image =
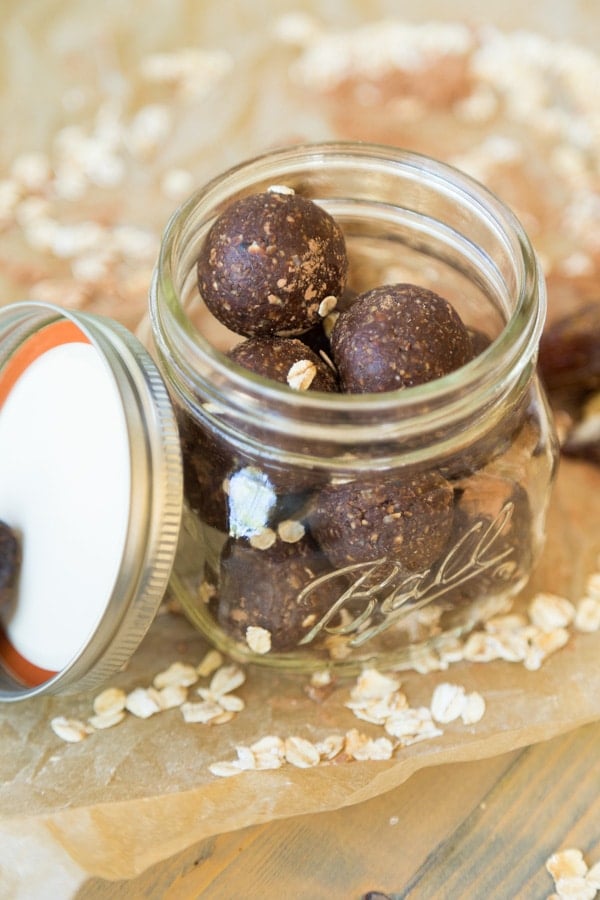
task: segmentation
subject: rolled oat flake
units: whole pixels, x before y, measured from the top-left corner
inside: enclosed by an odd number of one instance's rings
[[[21,560],[15,592],[0,614],[0,700],[13,701],[48,692],[87,690],[99,684],[123,666],[145,636],[166,590],[179,534],[182,505],[182,473],[177,426],[166,388],[152,359],[137,338],[112,320],[36,302],[23,302],[0,308],[0,519],[8,523],[21,542]]]

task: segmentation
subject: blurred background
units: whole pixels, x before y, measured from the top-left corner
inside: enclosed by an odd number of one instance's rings
[[[597,296],[600,261],[600,16],[596,0],[548,0],[544,2],[385,2],[381,0],[195,0],[4,0],[0,12],[0,100],[3,125],[0,142],[0,303],[31,297],[112,315],[134,329],[145,311],[147,290],[162,231],[171,212],[194,189],[224,169],[260,151],[289,142],[335,138],[368,139],[416,149],[458,165],[499,193],[521,217],[545,267],[551,300],[551,316]]]

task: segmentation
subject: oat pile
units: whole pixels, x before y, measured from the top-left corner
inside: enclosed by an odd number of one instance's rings
[[[597,284],[600,273],[600,101],[589,85],[600,83],[600,58],[593,52],[566,40],[560,41],[524,30],[506,34],[491,26],[476,28],[464,22],[410,23],[395,19],[370,22],[348,30],[329,31],[307,17],[283,17],[278,24],[280,39],[300,49],[291,69],[291,78],[317,102],[322,101],[341,136],[380,141],[424,152],[452,163],[492,188],[518,214],[539,254],[548,282],[551,311],[587,296],[597,300]]]
[[[199,185],[192,169],[178,161],[173,146],[173,132],[215,94],[233,67],[233,58],[224,51],[185,47],[169,52],[150,52],[140,57],[136,67],[125,73],[116,69],[107,78],[73,87],[55,99],[62,123],[40,146],[24,148],[5,166],[0,181],[0,231],[4,240],[0,257],[0,276],[6,283],[3,300],[35,299],[108,315],[134,329],[145,313],[148,289],[159,248],[161,232],[172,210]],[[129,99],[132,94],[141,99],[133,105]]]
[[[47,112],[49,135],[23,125],[13,157],[1,159],[0,206],[2,302],[30,297],[110,315],[134,326],[145,311],[147,291],[162,229],[175,206],[217,171],[273,144],[338,137],[382,141],[422,151],[454,163],[488,184],[518,213],[541,257],[549,283],[551,306],[590,294],[600,274],[600,102],[590,86],[600,82],[600,59],[586,48],[522,30],[505,34],[491,27],[475,28],[463,22],[413,24],[397,19],[367,22],[350,30],[334,30],[305,15],[275,15],[252,59],[231,47],[203,46],[202,33],[189,32],[178,46],[132,51],[129,67],[120,66],[112,34],[104,33],[100,71],[75,58],[85,77],[53,96],[56,109]],[[241,93],[239,67],[247,66],[248,78]],[[288,114],[273,122],[273,102]],[[54,66],[72,66],[73,61],[58,55]],[[259,77],[266,67],[271,77]]]

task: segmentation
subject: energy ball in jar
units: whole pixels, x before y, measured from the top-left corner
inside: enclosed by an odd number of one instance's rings
[[[272,190],[245,197],[231,204],[213,224],[202,247],[197,264],[198,282],[204,302],[213,315],[234,332],[247,336],[273,334],[290,336],[302,333],[319,321],[343,293],[348,265],[344,235],[336,221],[316,203],[293,192]]]

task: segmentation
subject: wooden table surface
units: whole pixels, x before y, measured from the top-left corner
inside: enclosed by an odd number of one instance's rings
[[[542,743],[482,761],[433,767],[420,771],[399,788],[368,802],[321,815],[296,817],[245,829],[201,842],[130,881],[109,882],[93,879],[81,887],[76,900],[120,900],[139,897],[149,900],[280,900],[364,900],[383,900],[378,893],[394,898],[452,898],[489,898],[538,900],[553,894],[553,882],[545,867],[545,860],[559,848],[578,847],[590,866],[600,860],[600,723],[595,723]]]

